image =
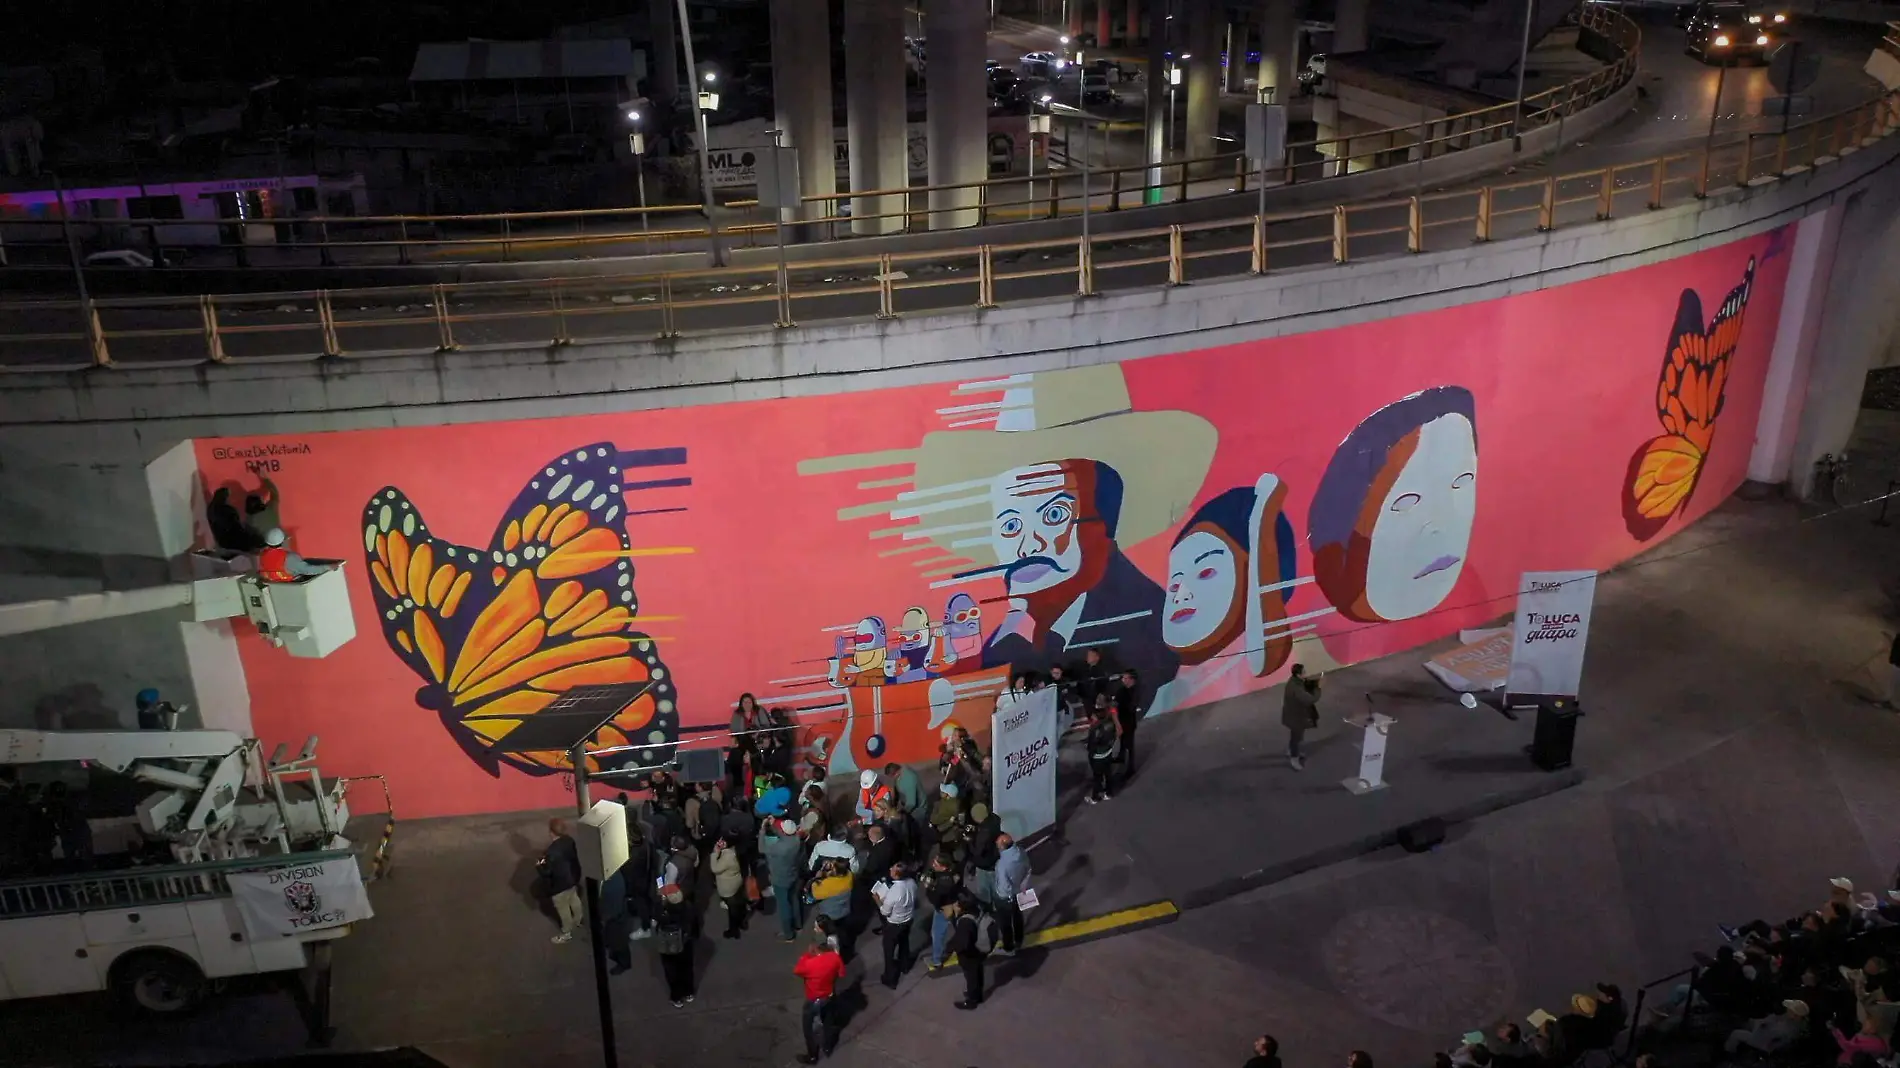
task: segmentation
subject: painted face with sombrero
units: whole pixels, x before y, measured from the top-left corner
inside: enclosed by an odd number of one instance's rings
[[[806,461],[799,470],[809,475],[910,464],[911,470],[910,487],[889,500],[841,509],[840,519],[887,518],[906,524],[873,532],[872,536],[927,540],[945,555],[922,554],[932,565],[953,557],[969,563],[931,571],[938,587],[1001,578],[1008,603],[1002,623],[990,634],[986,648],[1014,634],[1040,648],[1054,631],[1066,647],[1121,645],[1115,652],[1127,664],[1133,645],[1151,629],[1154,649],[1166,651],[1159,639],[1160,588],[1119,555],[1121,550],[1162,533],[1184,519],[1211,465],[1218,434],[1208,421],[1188,411],[1134,411],[1119,365],[1101,365],[967,383],[954,388],[952,404],[938,410],[952,428],[927,434],[917,448]],[[1113,623],[1136,624],[1143,635]]]

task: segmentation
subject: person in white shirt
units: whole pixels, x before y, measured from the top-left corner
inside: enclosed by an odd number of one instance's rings
[[[827,859],[838,859],[847,861],[854,876],[859,870],[859,861],[856,849],[846,838],[845,830],[841,827],[834,828],[830,835],[813,847],[808,863],[809,870],[818,871]]]
[[[892,865],[886,876],[874,885],[871,892],[883,919],[882,944],[884,967],[882,981],[887,988],[895,989],[901,976],[908,971],[912,963],[911,926],[915,913],[918,893],[916,882],[910,876],[902,863]]]

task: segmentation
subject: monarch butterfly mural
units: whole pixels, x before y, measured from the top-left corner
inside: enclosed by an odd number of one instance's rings
[[[485,549],[467,547],[435,535],[404,491],[388,485],[370,497],[361,522],[372,591],[386,641],[425,684],[416,692],[417,705],[435,711],[461,748],[493,776],[505,765],[536,775],[551,774],[571,766],[566,752],[498,753],[495,744],[574,685],[652,681],[649,690],[596,737],[595,746],[633,747],[598,761],[589,756],[590,771],[637,762],[645,767],[667,760],[678,736],[677,692],[652,637],[640,630],[631,556],[637,556],[624,529],[627,468],[655,463],[653,453],[628,454],[600,442],[552,458],[529,481],[502,515]]]
[[[1664,432],[1637,449],[1629,464],[1622,507],[1626,528],[1638,541],[1652,538],[1687,505],[1705,468],[1725,398],[1733,358],[1742,333],[1743,318],[1754,281],[1757,260],[1749,258],[1741,282],[1731,290],[1705,328],[1700,298],[1694,290],[1682,290],[1656,394],[1657,414]]]

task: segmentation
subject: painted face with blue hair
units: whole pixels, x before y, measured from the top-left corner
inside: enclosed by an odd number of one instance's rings
[[[1292,528],[1280,510],[1285,490],[1276,476],[1267,475],[1254,487],[1232,488],[1202,505],[1186,523],[1170,549],[1162,632],[1163,641],[1189,666],[1207,661],[1244,635],[1256,674],[1267,674],[1281,665],[1288,645],[1283,613],[1294,576],[1295,546]]]

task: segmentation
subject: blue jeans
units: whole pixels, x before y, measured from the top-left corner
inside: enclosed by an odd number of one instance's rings
[[[943,967],[946,952],[946,943],[950,928],[950,921],[940,912],[931,910],[931,967]]]
[[[977,868],[976,873],[975,897],[986,903],[991,902],[995,895],[994,887],[995,879],[995,873],[993,869]]]
[[[775,880],[772,889],[774,903],[781,937],[788,941],[796,937],[802,918],[799,914],[800,910],[800,897],[795,881],[782,883]]]

